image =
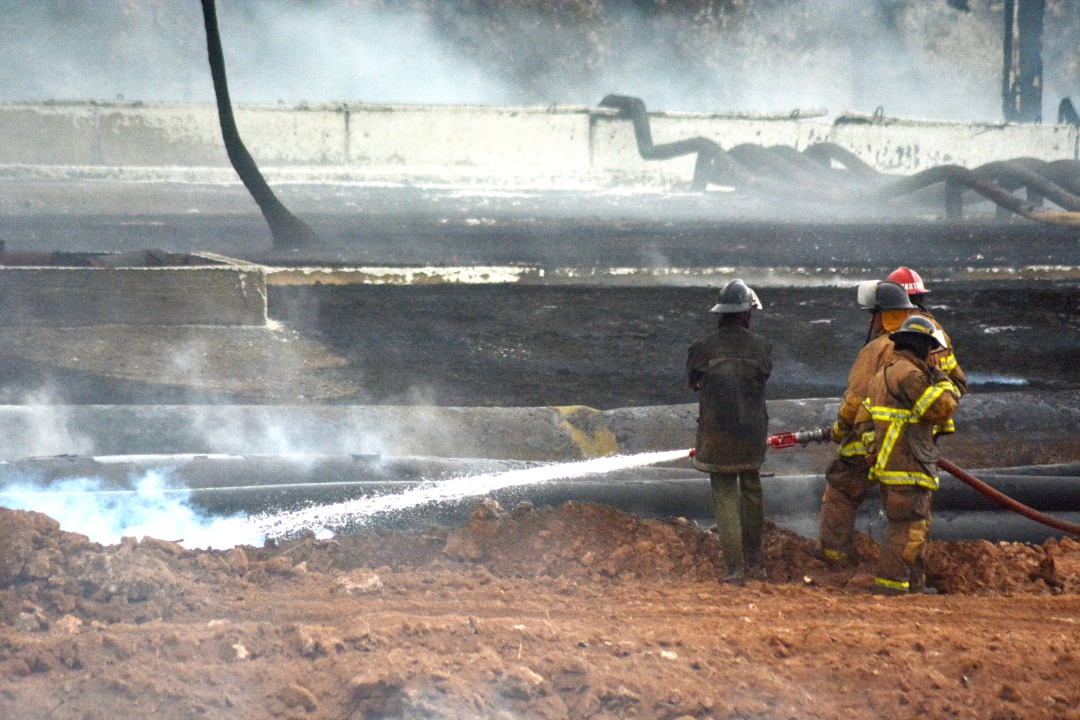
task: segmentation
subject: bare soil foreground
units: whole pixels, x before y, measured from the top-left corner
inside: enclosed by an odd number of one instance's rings
[[[932,544],[933,581],[947,594],[882,599],[869,594],[875,545],[862,537],[863,561],[855,571],[829,572],[813,557],[813,543],[772,527],[766,541],[769,580],[735,587],[718,584],[715,538],[686,521],[648,522],[597,505],[503,509],[481,502],[465,528],[406,534],[380,530],[321,542],[310,537],[259,548],[193,552],[153,538],[104,548],[58,528],[46,515],[0,511],[0,718],[469,718],[1080,718],[1080,543],[1066,539],[1040,547],[973,542]]]

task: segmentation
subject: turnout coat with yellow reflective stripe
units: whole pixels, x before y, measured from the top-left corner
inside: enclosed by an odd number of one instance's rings
[[[838,411],[833,430],[834,438],[840,445],[838,452],[841,457],[865,456],[867,452],[862,439],[864,432],[869,429],[862,421],[870,418],[859,418],[859,413],[867,396],[871,378],[893,358],[893,343],[889,338],[887,333],[882,333],[865,345],[859,353],[850,371],[847,388]]]
[[[864,405],[873,422],[873,438],[867,440],[871,464],[870,478],[888,485],[917,485],[933,490],[938,489],[937,450],[934,440],[934,427],[949,420],[957,408],[960,393],[942,369],[926,364],[906,350],[894,352],[894,359],[872,378]]]
[[[893,345],[888,332],[882,332],[863,347],[850,369],[847,387],[839,408],[833,430],[834,438],[839,444],[838,455],[848,458],[865,456],[867,452],[865,441],[867,431],[871,430],[869,418],[862,405],[869,393],[870,381],[879,370],[893,360]],[[928,364],[938,367],[946,373],[961,397],[966,391],[966,378],[956,358],[948,335],[942,330],[947,346],[931,353]],[[935,428],[935,435],[955,432],[954,424],[950,417]],[[941,329],[940,324],[928,313],[919,311],[915,313],[924,316]]]
[[[967,392],[966,377],[956,358],[950,337],[944,330],[939,322],[928,312],[920,310],[918,314],[931,321],[942,334],[945,340],[945,346],[931,352],[928,363],[932,366],[938,367],[946,373],[962,397]],[[951,432],[951,429],[944,431]]]

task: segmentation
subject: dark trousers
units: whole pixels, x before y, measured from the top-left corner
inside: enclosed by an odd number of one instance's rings
[[[736,473],[710,473],[714,514],[724,561],[729,571],[761,563],[761,549],[764,520],[763,515],[762,488],[758,469]]]

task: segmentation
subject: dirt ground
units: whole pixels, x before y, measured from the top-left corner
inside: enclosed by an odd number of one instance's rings
[[[853,571],[827,571],[813,556],[813,543],[770,526],[765,543],[769,580],[736,587],[718,584],[715,537],[685,521],[646,521],[596,505],[505,509],[481,502],[464,528],[405,534],[375,531],[324,541],[309,538],[226,551],[191,551],[154,538],[103,547],[63,531],[45,515],[0,510],[0,652],[0,718],[618,718],[1080,718],[1080,543],[1066,539],[1039,547],[978,542],[932,544],[933,580],[946,595],[879,599],[868,594],[876,546],[860,537],[861,564]]]

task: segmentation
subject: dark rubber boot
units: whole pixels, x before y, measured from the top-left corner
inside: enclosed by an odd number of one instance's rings
[[[738,586],[740,587],[745,585],[746,577],[746,572],[744,567],[739,566],[728,570],[726,574],[719,579],[720,583]]]

